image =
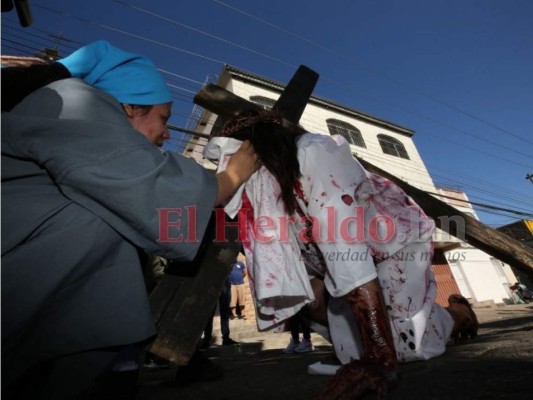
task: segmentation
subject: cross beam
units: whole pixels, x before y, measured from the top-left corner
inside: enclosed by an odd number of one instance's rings
[[[429,216],[434,219],[438,227],[451,235],[460,239],[527,274],[528,276],[533,278],[533,249],[503,233],[492,228],[452,207],[448,204],[436,198],[366,161],[358,159],[367,170],[387,178],[403,189],[425,212]],[[236,112],[232,105],[236,103],[236,95],[216,85],[211,85],[207,91],[202,90],[195,98],[195,102],[210,111],[217,109],[222,116],[229,116]],[[465,222],[464,231],[457,231],[457,224],[447,224],[445,216],[448,220],[458,216]],[[239,97],[240,107],[244,109],[254,104],[244,99]],[[223,91],[224,97],[231,100],[222,104],[217,101]],[[218,94],[213,96],[212,92]]]
[[[151,310],[158,327],[158,336],[149,348],[150,352],[180,365],[186,365],[192,356],[208,320],[212,315],[224,282],[228,275],[241,247],[237,241],[238,231],[236,227],[228,223],[227,216],[225,221],[217,221],[214,213],[204,236],[200,251],[191,263],[177,263],[171,262],[171,266],[151,294],[150,299]],[[318,74],[302,65],[295,74],[274,106],[275,110],[290,124],[297,125],[318,79]],[[195,98],[196,103],[226,119],[248,114],[252,111],[260,111],[260,107],[214,85],[208,85],[202,89]],[[217,224],[224,223],[226,242],[222,243],[213,241]]]

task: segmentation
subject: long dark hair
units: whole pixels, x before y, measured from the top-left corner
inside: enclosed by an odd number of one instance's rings
[[[298,137],[305,131],[301,130],[287,130],[281,126],[282,120],[280,116],[272,112],[240,116],[226,123],[218,135],[231,137],[240,140],[250,140],[262,163],[277,180],[281,189],[280,196],[289,215],[294,214],[296,207],[296,200],[294,192],[295,187],[301,176],[300,166],[297,156],[297,145]]]

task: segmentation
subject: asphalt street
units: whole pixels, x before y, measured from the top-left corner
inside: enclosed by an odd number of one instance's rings
[[[533,399],[533,304],[494,306],[474,309],[480,322],[479,336],[473,341],[462,345],[450,344],[445,354],[430,361],[402,364],[400,383],[388,393],[387,400],[414,399],[457,400],[492,400],[499,399],[528,400]],[[302,400],[315,399],[330,377],[308,375],[307,366],[318,361],[329,362],[332,358],[332,346],[314,335],[315,349],[312,353],[286,355],[281,352],[288,342],[288,333],[278,334],[266,334],[243,341],[238,346],[213,346],[203,354],[224,367],[224,378],[209,382],[198,382],[185,386],[176,386],[171,383],[177,368],[162,370],[142,370],[137,400],[168,400],[172,399],[189,400],[267,400],[279,399]],[[376,395],[368,395],[367,399],[373,399]]]

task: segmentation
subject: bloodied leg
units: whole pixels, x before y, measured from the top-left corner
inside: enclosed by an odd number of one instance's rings
[[[363,357],[359,360],[354,360],[340,368],[336,374],[328,383],[320,395],[319,400],[331,400],[348,398],[353,399],[359,398],[369,391],[375,390],[380,398],[386,394],[389,387],[397,381],[397,375],[398,363],[393,343],[389,320],[382,297],[379,281],[375,279],[349,292],[345,297],[349,303],[355,319],[360,327],[364,325],[365,329],[361,329],[361,336],[363,351]]]

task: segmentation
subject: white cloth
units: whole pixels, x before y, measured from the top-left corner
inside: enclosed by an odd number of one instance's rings
[[[249,231],[250,240],[244,242],[244,247],[249,275],[250,286],[256,305],[256,314],[259,331],[275,328],[283,329],[279,324],[297,312],[306,304],[314,300],[314,296],[304,264],[300,258],[297,238],[294,235],[294,230],[272,229],[257,226],[256,233]],[[282,219],[287,217],[282,204],[278,199],[280,192],[279,184],[266,168],[261,167],[238,191],[226,206],[225,211],[233,219],[241,208],[244,190],[253,208],[253,220],[259,224],[263,221],[271,220],[277,223]],[[239,148],[241,141],[229,138],[213,138],[205,148],[204,154],[207,158],[219,160],[218,171],[224,170],[231,155]],[[261,240],[260,235],[271,238],[267,241]],[[282,240],[286,236],[288,240]]]
[[[367,172],[353,157],[346,141],[340,136],[328,136],[308,133],[301,136],[298,142],[298,157],[302,174],[299,187],[295,191],[300,210],[306,218],[312,220],[312,228],[298,216],[284,229],[282,224],[274,225],[280,229],[259,229],[260,233],[272,236],[272,240],[266,241],[251,237],[244,247],[247,259],[251,260],[252,291],[256,298],[259,312],[258,325],[261,330],[272,327],[291,315],[313,298],[306,279],[304,265],[308,275],[322,278],[331,297],[328,313],[330,335],[338,357],[344,363],[360,358],[362,349],[355,321],[346,301],[340,298],[352,290],[378,277],[389,313],[395,346],[400,361],[430,358],[442,353],[453,324],[450,315],[435,304],[436,287],[430,267],[432,253],[431,240],[434,224],[406,194],[390,181]],[[276,180],[265,168],[261,168],[246,184],[242,191],[233,198],[228,209],[234,215],[240,206],[254,208],[254,221],[266,216],[276,222],[287,219],[279,196],[280,190]],[[234,152],[237,140],[216,138],[208,145],[206,155],[212,158],[218,152],[222,153],[219,169],[225,168],[226,150]],[[312,229],[313,240],[309,241],[303,233]],[[253,231],[253,226],[247,221],[248,231]]]

